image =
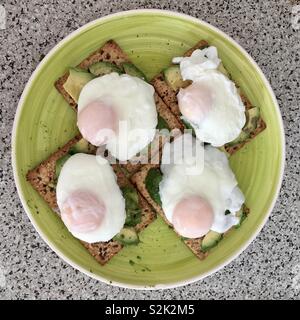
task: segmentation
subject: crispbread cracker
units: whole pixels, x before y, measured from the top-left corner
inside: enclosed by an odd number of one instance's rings
[[[137,172],[131,177],[131,180],[138,190],[149,203],[155,210],[164,220],[168,225],[172,226],[172,224],[167,220],[165,215],[161,206],[154,201],[151,197],[146,187],[145,182],[148,173],[151,168],[159,168],[159,165],[149,165],[144,166]],[[205,252],[201,250],[201,244],[204,237],[192,239],[183,238],[178,234],[179,237],[181,237],[188,248],[201,260],[205,259],[208,255],[208,251]],[[244,204],[243,207],[243,211],[247,216],[250,211]],[[235,228],[233,227],[223,234],[223,236],[226,236]]]
[[[28,172],[27,179],[35,189],[55,212],[59,213],[56,199],[55,184],[55,171],[56,161],[68,153],[72,146],[73,146],[82,138],[78,135],[65,144],[65,145],[36,167]],[[122,249],[123,245],[117,241],[112,240],[107,242],[101,242],[90,244],[82,241],[80,242],[84,245],[100,264],[104,265],[116,254]],[[140,206],[142,209],[142,217],[141,222],[134,227],[137,232],[140,232],[144,229],[156,218],[156,214],[140,193],[138,193]],[[116,175],[118,184],[121,188],[125,186],[131,185],[131,183],[123,173],[118,164],[112,166]]]
[[[177,98],[177,92],[172,89],[164,79],[164,75],[161,73],[153,78],[151,82],[155,89],[158,94],[178,119],[180,121],[181,114],[179,108]],[[250,138],[238,144],[233,146],[229,146],[225,145],[225,149],[229,154],[233,154],[240,149],[247,143],[253,139],[261,132],[266,128],[266,124],[261,116],[258,122],[259,124],[255,131],[251,134]],[[208,44],[205,40],[201,40],[192,48],[185,52],[184,56],[187,57],[191,55],[196,49],[202,49],[208,46]],[[254,107],[253,106],[247,97],[241,92],[241,98],[244,104],[246,109],[250,109]]]
[[[112,40],[109,40],[99,49],[94,52],[88,57],[81,62],[77,67],[87,70],[89,66],[97,62],[106,61],[114,64],[119,66],[125,62],[130,62],[129,58],[123,50],[119,47],[117,43]],[[170,111],[168,107],[155,91],[154,97],[158,114],[165,120],[171,130],[176,128],[180,130],[184,130],[183,124]],[[64,98],[73,109],[77,112],[77,104],[73,99],[65,90],[63,86],[67,80],[70,72],[67,72],[55,82],[55,86],[57,90],[61,93]],[[120,165],[124,170],[126,172],[130,175],[137,171],[141,167],[143,162],[147,162],[143,157],[140,162],[136,163],[132,162],[128,162]],[[162,136],[156,134],[156,135],[151,144],[152,155],[158,152],[163,145],[165,140]],[[146,158],[150,157],[150,148],[148,152],[145,156]]]
[[[57,209],[56,193],[55,188],[55,169],[56,161],[68,153],[72,146],[76,144],[81,138],[81,135],[77,135],[76,137],[72,139],[68,142],[62,147],[55,152],[48,158],[33,169],[28,172],[26,177],[28,181],[32,184],[36,191],[41,195],[51,208]]]
[[[170,111],[168,107],[165,103],[157,93],[155,93],[154,96],[155,101],[158,114],[166,121],[170,129],[171,130],[176,129],[180,129],[178,130],[182,131],[184,130],[184,126],[182,122],[178,120],[178,118],[171,112]]]
[[[97,62],[104,61],[112,63],[119,66],[124,62],[129,62],[129,59],[125,52],[119,47],[117,43],[112,40],[109,40],[99,49],[95,51],[91,54],[78,65],[79,68],[87,70],[89,66]],[[55,86],[57,90],[61,93],[64,98],[72,108],[76,111],[77,109],[77,103],[73,99],[66,91],[63,86],[67,80],[70,72],[67,72],[55,82]]]

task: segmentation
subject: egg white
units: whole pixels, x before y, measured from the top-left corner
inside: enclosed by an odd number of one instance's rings
[[[148,145],[153,139],[155,135],[155,131],[157,124],[157,113],[154,98],[154,88],[149,84],[139,78],[130,76],[125,74],[121,75],[116,73],[112,73],[94,79],[86,84],[80,94],[78,102],[78,112],[80,112],[90,103],[98,100],[105,102],[113,107],[119,119],[123,124],[121,128],[119,126],[119,133],[112,139],[106,145],[108,151],[116,158],[123,161],[130,159]]]
[[[191,161],[180,164],[162,164],[161,169],[163,174],[163,178],[159,187],[159,192],[162,203],[163,210],[168,221],[172,224],[172,219],[175,206],[183,199],[187,197],[197,195],[202,197],[208,201],[213,209],[214,219],[211,230],[221,233],[225,232],[240,221],[235,214],[241,207],[245,200],[244,196],[238,187],[238,184],[234,174],[231,169],[227,158],[225,154],[214,147],[206,146],[204,153],[204,159],[198,159],[193,162]],[[170,148],[169,142],[163,149],[162,163],[166,157],[164,154],[170,150],[176,153],[176,148]],[[186,134],[175,139],[172,144],[180,142]],[[225,215],[225,210],[229,210],[231,214]],[[187,170],[192,166],[192,171]],[[176,154],[171,157],[177,158]],[[186,148],[193,147],[194,146],[191,145]],[[198,167],[199,171],[194,169]]]
[[[71,232],[75,237],[85,242],[92,243],[111,240],[124,226],[126,216],[125,209],[125,202],[120,189],[116,181],[116,177],[112,168],[107,161],[99,156],[90,155],[79,153],[69,158],[64,165],[59,176],[56,191],[58,207],[61,209],[68,196],[73,192],[79,190],[90,192],[97,196],[99,200],[105,204],[106,212],[103,220],[99,228],[91,232],[85,233],[81,233]]]
[[[197,83],[205,85],[213,94],[213,104],[212,108],[200,122],[190,122],[195,130],[197,138],[202,141],[207,142],[217,147],[222,146],[238,137],[246,122],[245,111],[245,107],[241,99],[233,82],[221,73],[217,71],[207,71],[197,78]]]
[[[180,63],[180,70],[183,80],[190,80],[194,81],[200,75],[206,71],[211,70],[216,70],[220,64],[221,61],[218,56],[218,52],[216,47],[211,46],[207,48],[194,50],[191,56],[187,57],[181,57],[173,58],[173,63]]]
[[[180,71],[184,80],[191,80],[196,83],[202,84],[212,92],[213,104],[212,109],[206,114],[205,118],[195,122],[192,122],[182,117],[186,121],[190,123],[195,130],[197,138],[202,141],[207,142],[217,147],[222,146],[238,137],[246,122],[245,111],[245,107],[234,83],[217,69],[221,61],[218,57],[218,53],[216,47],[211,46],[202,50],[196,49],[190,57],[174,58],[172,62],[180,63]]]

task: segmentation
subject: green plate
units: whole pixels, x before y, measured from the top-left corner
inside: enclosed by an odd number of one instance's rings
[[[143,289],[170,288],[196,281],[216,271],[231,261],[244,250],[260,231],[272,209],[278,194],[282,179],[284,163],[284,131],[278,106],[271,88],[258,66],[240,46],[219,30],[203,22],[188,16],[171,12],[155,10],[138,10],[119,13],[105,17],[88,24],[73,33],[57,45],[44,59],[31,77],[21,98],[16,114],[12,142],[14,175],[18,191],[25,210],[36,229],[49,246],[62,258],[76,268],[89,275],[104,282],[125,287]],[[254,140],[231,158],[230,162],[246,198],[246,203],[251,209],[251,214],[239,230],[235,230],[216,247],[204,261],[199,261],[168,227],[159,218],[142,233],[140,245],[125,248],[103,267],[98,264],[75,238],[68,232],[59,218],[53,213],[25,179],[26,172],[41,162],[76,133],[76,115],[53,86],[55,80],[67,70],[68,66],[74,66],[109,39],[114,39],[128,54],[132,60],[150,78],[170,63],[172,57],[179,56],[201,39],[205,39],[217,47],[225,66],[250,99],[253,104],[261,107],[263,117],[267,124],[267,129]]]

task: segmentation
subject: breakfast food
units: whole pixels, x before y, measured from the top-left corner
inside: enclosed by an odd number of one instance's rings
[[[108,151],[117,159],[124,161],[130,159],[150,144],[155,135],[155,129],[157,125],[157,114],[154,96],[154,88],[142,79],[125,74],[120,75],[115,72],[93,79],[86,84],[81,91],[78,102],[78,127],[84,138],[94,145],[99,146],[105,144]],[[133,133],[139,133],[137,136]]]
[[[237,138],[245,124],[245,108],[241,99],[233,82],[229,79],[217,69],[220,63],[215,47],[209,47],[202,50],[198,49],[194,51],[191,57],[175,58],[172,60],[180,63],[180,72],[184,80],[189,80],[193,82],[186,88],[180,88],[177,96],[178,104],[183,120],[189,123],[194,129],[197,137],[202,141],[209,143],[214,146],[220,147]]]
[[[77,67],[72,68],[55,82],[55,87],[73,109],[78,112],[78,102],[81,91],[85,85],[97,77],[101,77],[105,75],[111,76],[112,73],[121,74],[126,74],[133,77],[141,79],[145,81],[147,77],[136,66],[132,64],[126,54],[113,40],[109,40],[100,48],[94,52],[80,63]],[[142,163],[147,163],[149,158],[159,151],[167,138],[156,132],[151,144],[140,151],[138,155],[131,157],[130,162],[122,163],[120,165],[128,174],[132,174],[139,169]],[[183,130],[184,126],[171,111],[155,91],[154,97],[157,113],[157,129],[164,129],[171,130],[176,129]],[[116,114],[107,111],[106,116],[112,127],[114,120],[116,123]],[[89,117],[90,112],[79,121],[80,128],[85,117]],[[118,92],[113,88],[114,95],[118,95]],[[143,120],[149,123],[146,116]],[[102,106],[101,112],[107,108]],[[131,100],[135,97],[132,93]],[[87,131],[92,131],[90,126]],[[152,127],[155,120],[152,119]],[[90,96],[94,98],[93,92]],[[136,147],[137,144],[130,143]],[[107,85],[112,85],[110,81]],[[142,123],[139,123],[140,128]],[[117,154],[113,152],[115,156]]]
[[[139,233],[151,223],[158,212],[199,259],[204,259],[208,253],[233,227],[238,228],[249,213],[243,194],[237,185],[237,181],[230,167],[226,152],[233,154],[266,127],[260,115],[260,109],[251,105],[231,80],[218,55],[216,47],[209,47],[206,41],[201,41],[183,56],[173,60],[174,64],[152,80],[150,85],[142,71],[132,64],[127,56],[115,42],[110,40],[78,65],[72,68],[55,83],[57,89],[77,114],[77,125],[81,133],[27,174],[27,179],[45,200],[60,216],[68,230],[77,238],[101,264],[105,264],[126,245],[138,245]],[[118,161],[114,164],[110,164],[96,152],[99,146]],[[177,130],[169,142],[170,137],[155,133],[155,129]],[[126,139],[134,130],[144,130],[145,135]],[[193,129],[194,138],[191,134],[182,134],[185,128]],[[185,149],[182,155],[178,150],[185,138]],[[157,161],[149,164],[149,150]],[[173,162],[184,155],[184,163]],[[122,121],[127,131],[120,131]],[[197,146],[202,153],[194,155]],[[204,147],[203,142],[211,144]],[[169,156],[173,161],[167,162]]]
[[[204,236],[211,230],[220,233],[224,233],[233,226],[238,224],[239,218],[235,215],[241,208],[245,200],[244,196],[237,185],[237,181],[230,167],[225,153],[211,146],[205,146],[205,148],[194,138],[189,134],[185,134],[178,137],[171,143],[165,144],[162,155],[161,166],[162,179],[159,185],[159,195],[164,213],[166,218],[180,235],[189,238],[196,238]],[[204,148],[203,152],[192,152],[197,148],[199,149]],[[184,144],[184,156],[182,160],[181,149]],[[167,159],[171,156],[172,162]]]
[[[106,160],[100,156],[80,153],[70,156],[63,165],[57,180],[56,190],[57,202],[60,211],[61,217],[68,229],[77,239],[91,243],[110,240],[121,231],[124,225],[126,216],[125,207],[125,202],[119,186],[117,185],[115,175],[112,168]]]
[[[173,61],[179,64],[173,64],[155,77],[151,82],[160,96],[170,109],[185,126],[187,128],[197,128],[196,133],[202,141],[208,142],[216,146],[223,146],[229,154],[233,154],[266,128],[265,123],[261,117],[259,107],[252,106],[244,94],[242,94],[239,88],[236,89],[230,79],[230,75],[218,57],[214,47],[210,47],[206,41],[202,40],[185,53],[184,57]],[[245,114],[243,115],[244,108],[241,102],[243,102],[245,109]],[[240,97],[238,97],[236,90],[238,90]],[[229,103],[231,107],[228,108]]]
[[[192,175],[187,175],[185,170],[189,167],[183,164],[179,165],[145,165],[131,177],[132,182],[134,183],[139,191],[155,210],[174,230],[192,252],[201,260],[206,258],[210,249],[216,246],[224,236],[229,233],[232,228],[239,228],[249,213],[249,210],[244,203],[244,197],[238,188],[234,175],[228,165],[228,160],[224,153],[214,148],[209,146],[204,155],[205,161],[203,173],[196,174],[197,166],[192,168]],[[174,140],[178,143],[182,138],[182,136]],[[194,164],[189,159],[187,164]]]
[[[101,62],[105,65],[109,65],[111,69],[112,66],[117,68],[124,63],[128,63],[130,62],[128,57],[114,41],[110,40],[105,43],[104,45],[94,52],[80,63],[75,69],[71,68],[62,76],[55,82],[55,87],[61,94],[71,107],[75,110],[77,110],[77,104],[76,97],[78,98],[81,88],[89,81],[93,78],[93,74],[87,72],[92,65]],[[67,90],[71,87],[74,91]],[[110,69],[108,73],[111,73]]]
[[[91,177],[86,175],[89,169],[86,163],[84,166],[77,166],[78,157],[85,162],[90,153],[93,159],[95,158],[96,149],[79,135],[77,135],[40,164],[36,167],[27,173],[27,179],[35,189],[54,211],[61,215],[58,203],[59,202],[63,208],[65,192],[69,194],[70,190],[75,190],[77,185],[79,191],[82,191],[83,183],[85,184],[84,192],[91,190],[94,204],[96,201],[96,207],[103,207],[94,197],[95,190],[91,185]],[[102,190],[97,189],[100,201],[113,201],[117,195],[120,203],[119,188],[125,201],[125,214],[126,212],[124,227],[111,240],[107,241],[93,242],[96,239],[83,238],[92,242],[81,241],[82,243],[100,264],[104,265],[126,245],[136,245],[139,241],[139,233],[145,229],[156,218],[156,214],[149,204],[130,182],[117,164],[112,166],[117,182],[118,188],[112,180],[113,173],[106,167],[108,175],[105,184],[112,184],[116,193],[104,199]],[[82,198],[88,201],[89,195],[79,195],[75,193],[75,207],[81,203]],[[120,219],[118,227],[112,223],[114,229],[118,229],[123,221],[123,213],[119,211],[115,213]],[[68,160],[72,160],[71,165],[75,153],[75,168],[69,172]],[[100,223],[101,217],[91,218],[92,222]],[[61,181],[57,193],[57,184],[59,180]],[[95,183],[98,185],[102,182],[96,179]],[[75,229],[75,236],[81,238]],[[96,166],[98,173],[103,171]],[[95,166],[95,161],[92,159],[93,167]],[[69,181],[64,179],[67,174]],[[64,177],[59,178],[62,172]],[[92,226],[86,225],[87,229]],[[95,167],[92,173],[95,174]]]

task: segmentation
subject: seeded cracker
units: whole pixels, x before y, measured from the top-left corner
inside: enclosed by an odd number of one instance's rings
[[[34,188],[55,212],[59,214],[56,198],[55,185],[56,185],[55,176],[55,171],[56,161],[68,153],[72,146],[74,146],[81,138],[80,134],[65,144],[62,148],[60,148],[47,159],[35,168],[27,173],[27,179]],[[107,242],[101,242],[90,244],[81,241],[82,243],[100,264],[104,265],[124,247],[117,241],[112,240]],[[135,226],[135,229],[138,233],[145,229],[157,216],[151,207],[139,192],[139,203],[142,210],[142,220],[139,224]],[[118,165],[112,165],[117,178],[117,182],[120,187],[131,185],[131,184]]]

